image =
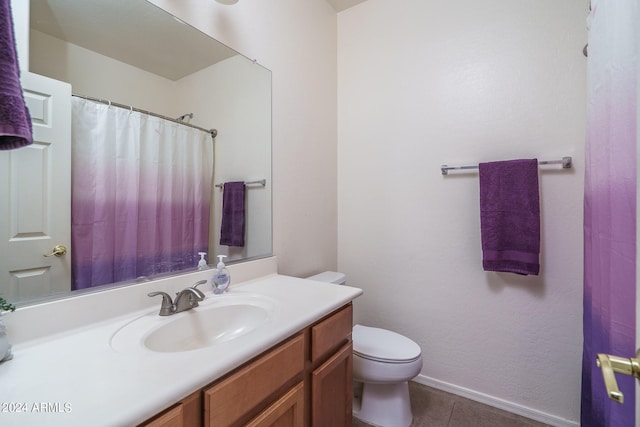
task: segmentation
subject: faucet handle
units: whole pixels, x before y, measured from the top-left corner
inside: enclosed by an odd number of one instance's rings
[[[157,292],[153,292],[146,294],[150,297],[161,295],[163,298],[159,315],[162,316],[167,316],[173,314],[174,305],[170,295],[164,292],[160,291],[155,291]]]
[[[170,295],[164,292],[160,291],[156,291],[147,294],[149,297],[153,297],[159,295],[161,295],[163,298],[163,304],[167,302],[172,303],[172,300]]]

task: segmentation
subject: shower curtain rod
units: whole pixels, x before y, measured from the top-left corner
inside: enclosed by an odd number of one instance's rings
[[[71,95],[76,97],[117,107],[149,115],[155,117],[163,119],[197,129],[210,134],[212,138],[216,137],[218,133],[216,129],[206,129],[180,120],[155,113],[145,110],[140,109],[127,105],[88,96],[81,95],[75,94]]]
[[[567,169],[572,167],[572,157],[564,157],[559,160],[538,161],[538,165],[561,164],[563,168]],[[442,175],[448,175],[448,170],[461,170],[478,169],[478,165],[451,166],[445,165],[441,165],[441,171]]]

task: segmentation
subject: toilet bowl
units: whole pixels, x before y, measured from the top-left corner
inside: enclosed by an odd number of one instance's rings
[[[423,362],[420,347],[415,342],[400,334],[384,329],[355,324],[352,331],[353,347],[353,375],[354,385],[353,416],[368,423],[385,427],[409,427],[413,419],[409,397],[408,381],[418,375],[421,370]],[[324,272],[307,279],[342,285],[346,282],[344,274],[335,272]]]

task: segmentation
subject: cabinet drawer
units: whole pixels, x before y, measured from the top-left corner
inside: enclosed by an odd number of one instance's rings
[[[351,338],[353,310],[351,303],[324,320],[311,327],[311,361],[315,362],[324,355],[328,354],[329,352],[338,348],[344,344]]]
[[[239,419],[252,411],[263,403],[276,392],[292,381],[297,376],[302,374],[304,367],[304,343],[303,334],[298,336],[285,343],[244,367],[234,374],[209,388],[204,391],[205,421],[205,426],[227,426],[237,423]]]

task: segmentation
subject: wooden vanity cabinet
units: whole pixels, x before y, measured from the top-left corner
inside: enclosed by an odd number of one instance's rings
[[[166,410],[152,419],[141,425],[147,427],[184,427],[183,416],[183,408],[182,404],[177,404],[172,407]]]
[[[202,405],[201,392],[199,390],[151,419],[140,425],[142,427],[193,427],[202,425]]]
[[[348,427],[352,426],[352,376],[353,350],[351,337],[353,312],[351,303],[310,327],[311,342],[310,349],[310,373],[307,381],[310,387],[310,423],[311,427],[331,427],[335,426]]]
[[[351,407],[352,403],[352,305],[348,304],[329,315],[187,398],[143,424],[144,427],[218,427],[239,426],[262,427],[350,427],[352,423]]]
[[[300,382],[283,396],[263,411],[246,425],[249,427],[296,427],[304,425],[304,384]]]
[[[273,411],[272,404],[277,404],[281,396],[286,395],[294,384],[301,383],[303,379],[304,365],[304,334],[300,334],[271,350],[210,387],[204,390],[204,427],[243,425],[261,414],[262,410]],[[260,425],[269,425],[263,421]],[[288,401],[282,405],[288,405]]]

